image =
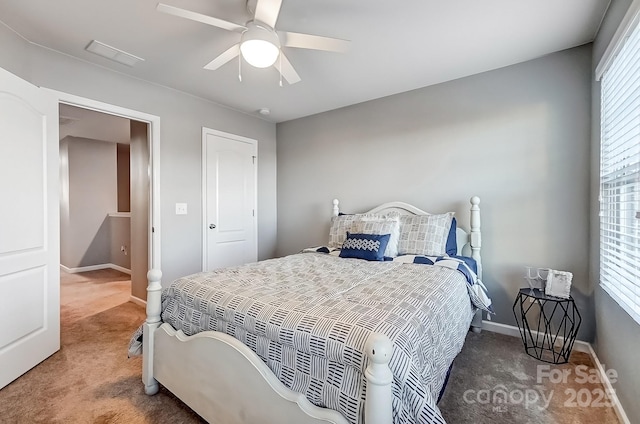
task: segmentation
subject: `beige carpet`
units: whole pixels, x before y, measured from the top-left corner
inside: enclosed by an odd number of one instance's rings
[[[453,370],[444,395],[439,405],[444,418],[451,424],[504,423],[569,424],[617,424],[618,420],[612,408],[606,405],[603,385],[596,382],[595,370],[589,354],[573,351],[568,364],[552,365],[536,360],[525,353],[521,339],[485,331],[480,334],[468,333],[464,348],[454,362]]]
[[[109,309],[113,307],[129,301],[131,290],[130,275],[111,269],[105,269],[87,272],[71,274],[61,270],[60,277],[61,318],[68,323]]]
[[[62,318],[62,346],[60,351],[0,391],[0,423],[198,423],[203,421],[171,394],[162,388],[159,394],[151,397],[145,395],[140,377],[142,361],[139,357],[128,359],[126,353],[130,335],[144,319],[144,308],[128,302],[104,308],[125,292],[127,300],[126,276],[106,273],[107,274],[64,276]],[[567,407],[564,391],[571,388],[593,391],[601,385],[578,385],[571,379],[565,384],[536,384],[536,366],[544,364],[524,354],[520,339],[484,332],[480,335],[469,333],[463,352],[456,360],[450,382],[440,407],[449,424],[478,423],[617,423],[612,409],[589,407],[577,408]],[[517,391],[537,390],[547,394],[555,390],[549,408],[542,410],[534,404],[512,403],[497,405],[478,401],[477,392],[494,389],[501,383],[511,395]],[[576,365],[585,364],[591,366],[588,356],[574,352],[571,363],[560,368],[575,371]],[[84,304],[82,292],[87,297]]]
[[[202,422],[195,414],[172,395],[163,390],[157,396],[145,396],[140,376],[141,370],[141,357],[128,359],[126,351],[130,335],[145,318],[144,308],[129,302],[130,282],[128,275],[112,270],[103,270],[77,274],[61,274],[61,350],[0,391],[0,423],[179,423]]]

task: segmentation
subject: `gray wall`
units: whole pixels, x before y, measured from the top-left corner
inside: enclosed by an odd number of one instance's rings
[[[640,326],[604,291],[599,286],[599,211],[598,196],[599,192],[600,128],[600,83],[595,81],[595,73],[593,74],[593,84],[591,164],[591,241],[590,245],[591,271],[590,279],[595,291],[596,326],[595,349],[600,360],[607,368],[616,370],[619,377],[614,388],[631,423],[640,423],[640,369],[637,365],[640,348]],[[593,67],[594,71],[618,26],[629,7],[631,0],[613,0],[594,43],[593,54]]]
[[[68,136],[61,141],[63,162],[62,173],[68,174],[62,179],[61,196],[61,257],[61,264],[69,268],[106,264],[111,260],[111,241],[108,214],[117,210],[116,162],[116,145],[113,143]]]
[[[146,290],[148,282],[146,276],[147,272],[150,267],[149,254],[149,212],[150,208],[149,199],[150,191],[148,145],[148,124],[132,120],[130,120],[130,173],[131,220],[131,293],[135,298],[146,300]]]
[[[27,44],[5,27],[0,25],[0,66],[37,85],[156,115],[161,118],[160,177],[162,270],[164,283],[201,269],[201,196],[201,130],[203,126],[240,135],[258,140],[258,236],[259,258],[266,259],[275,255],[276,237],[276,138],[275,124],[183,93],[126,76],[31,44]],[[175,202],[188,202],[189,216],[175,216]]]
[[[0,66],[6,70],[20,76],[24,79],[29,80],[30,70],[27,51],[29,47],[29,43],[23,39],[1,22],[0,23]]]
[[[131,228],[131,220],[129,216],[109,216],[110,242],[110,263],[126,269],[131,270],[131,256],[130,252]],[[121,246],[125,246],[125,252],[121,251]]]
[[[578,337],[591,341],[593,330],[592,292],[588,278],[588,256],[585,251],[588,241],[591,44],[525,63],[277,125],[278,151],[278,256],[293,253],[305,247],[326,243],[332,198],[339,198],[344,212],[360,212],[384,202],[400,199],[432,212],[455,211],[461,222],[469,222],[469,198],[473,195],[481,196],[484,279],[490,291],[497,314],[494,320],[514,325],[512,305],[518,289],[524,285],[523,274],[525,265],[573,271],[573,294],[585,319]]]
[[[118,201],[118,212],[130,212],[130,180],[130,172],[131,168],[130,163],[130,144],[119,144],[117,146],[117,179]]]

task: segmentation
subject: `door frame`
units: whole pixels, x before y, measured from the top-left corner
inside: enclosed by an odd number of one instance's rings
[[[43,87],[42,89],[52,94],[59,104],[64,104],[146,123],[149,125],[148,137],[150,177],[149,206],[149,256],[148,261],[150,269],[161,270],[161,252],[160,185],[160,117],[142,112],[94,100]],[[137,303],[147,304],[142,300],[132,296],[131,300]]]
[[[205,127],[202,127],[202,165],[201,169],[202,185],[202,271],[206,271],[208,258],[208,249],[207,230],[208,226],[207,217],[207,186],[206,182],[207,178],[206,172],[207,168],[207,148],[206,137],[208,134],[222,137],[237,141],[251,144],[254,148],[255,154],[254,181],[254,206],[255,214],[253,218],[254,248],[255,257],[258,258],[258,237],[257,228],[258,206],[258,155],[258,141],[254,139]]]

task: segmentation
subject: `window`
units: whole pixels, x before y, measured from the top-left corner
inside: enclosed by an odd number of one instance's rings
[[[600,285],[640,324],[640,26],[635,25],[624,39],[624,43],[610,62],[602,75],[600,197]]]

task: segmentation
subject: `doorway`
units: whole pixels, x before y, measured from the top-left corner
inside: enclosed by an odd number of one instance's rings
[[[104,114],[110,117],[124,118],[130,122],[131,186],[131,242],[127,253],[135,257],[134,251],[138,252],[139,260],[131,262],[131,294],[129,300],[142,305],[146,304],[146,291],[147,283],[146,274],[149,269],[160,269],[160,218],[159,171],[160,118],[152,115],[52,90],[45,90],[57,97],[59,105],[70,106]],[[115,244],[119,249],[123,245]],[[115,217],[122,218],[115,212]]]
[[[127,290],[126,300],[143,301],[146,290],[146,274],[149,268],[148,253],[149,223],[148,129],[146,123],[61,103],[59,111],[60,165],[60,228],[61,304],[63,312],[69,308],[68,300],[74,304],[86,299],[88,305],[83,305],[83,310],[91,310],[91,304],[95,304],[97,313],[113,304],[102,299],[120,299]]]

